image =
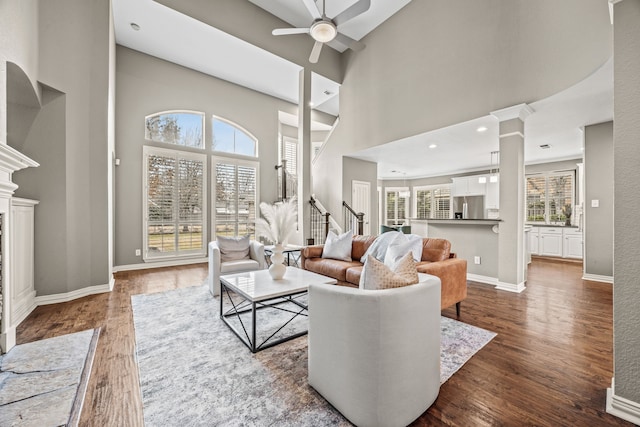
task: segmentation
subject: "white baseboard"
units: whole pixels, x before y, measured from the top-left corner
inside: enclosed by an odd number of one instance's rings
[[[615,379],[612,379],[612,383],[611,388],[607,388],[606,407],[606,412],[620,418],[640,426],[640,403],[634,402],[619,396],[615,396]]]
[[[514,284],[505,282],[501,282],[499,281],[496,287],[496,289],[501,290],[512,292],[519,293],[523,292],[526,288],[525,286],[525,282],[522,282],[518,284]]]
[[[17,312],[14,312],[15,318],[12,314],[12,321],[11,319],[12,325],[18,326],[37,306],[35,302],[35,291],[33,291],[31,297],[27,298],[27,303],[22,303],[20,307],[17,308]]]
[[[496,286],[498,285],[498,279],[494,277],[480,275],[469,273],[467,273],[467,280],[491,285]]]
[[[611,276],[598,275],[592,274],[584,273],[582,277],[583,280],[595,281],[607,283],[613,283],[613,277]]]
[[[150,269],[164,267],[168,267],[194,264],[207,263],[209,258],[205,257],[204,258],[176,260],[172,260],[152,262],[146,263],[123,265],[124,266],[113,266],[113,272],[129,271],[145,269]]]
[[[113,289],[113,285],[110,279],[110,283],[101,285],[96,285],[75,290],[70,292],[50,295],[36,296],[35,301],[37,306],[44,305],[66,302],[86,296],[96,294],[109,292]]]

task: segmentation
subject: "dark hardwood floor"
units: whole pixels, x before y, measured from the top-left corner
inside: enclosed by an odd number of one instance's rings
[[[412,425],[419,426],[614,426],[633,425],[605,413],[605,396],[613,375],[612,338],[612,285],[581,280],[582,265],[574,263],[561,263],[535,258],[529,269],[527,288],[521,295],[495,290],[492,286],[469,282],[469,296],[462,304],[461,321],[496,332],[497,336],[444,384],[434,405]],[[130,298],[134,294],[158,292],[202,283],[207,275],[206,264],[201,265],[117,273],[114,292],[87,297],[66,303],[38,307],[18,328],[18,344],[97,327],[102,330],[81,418],[82,426],[143,426],[142,410],[135,356],[135,344]],[[442,311],[444,315],[455,318],[455,306]]]

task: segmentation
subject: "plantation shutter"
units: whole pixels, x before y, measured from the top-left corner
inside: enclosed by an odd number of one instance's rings
[[[422,219],[426,219],[430,218],[431,206],[431,190],[416,190],[416,199],[417,203],[416,210],[416,214],[417,218]]]
[[[451,203],[450,192],[450,188],[438,188],[433,191],[434,206],[433,215],[433,219],[446,219],[450,218]]]
[[[255,233],[258,170],[256,162],[244,162],[227,159],[215,159],[214,176],[215,183],[214,192],[215,216],[214,221],[216,234],[227,236],[240,236],[248,234],[253,237]]]
[[[546,186],[546,177],[542,175],[538,176],[530,176],[526,178],[526,184],[527,192],[526,196],[527,210],[527,221],[532,222],[545,222]]]
[[[146,196],[144,200],[145,217],[143,221],[145,228],[145,259],[162,258],[191,255],[204,255],[206,252],[203,235],[206,231],[204,221],[204,200],[205,188],[204,175],[206,156],[198,154],[144,147],[144,153],[146,173],[145,180]]]

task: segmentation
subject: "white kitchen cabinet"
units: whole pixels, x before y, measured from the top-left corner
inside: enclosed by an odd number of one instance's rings
[[[554,227],[540,227],[539,232],[539,254],[543,256],[547,256],[562,257],[563,253],[563,237],[562,228]]]
[[[488,179],[486,186],[485,209],[499,209],[499,182],[491,182],[490,183]]]
[[[480,183],[479,179],[482,175],[477,176],[473,176],[452,178],[452,186],[451,193],[452,197],[462,196],[466,196],[485,195],[486,191],[486,183]],[[485,177],[488,182],[488,178],[486,175]]]
[[[575,228],[569,228],[563,230],[563,257],[568,258],[583,259],[583,242],[582,231]]]
[[[533,255],[539,255],[539,232],[538,227],[533,227],[531,231],[529,233],[529,245],[530,254]]]

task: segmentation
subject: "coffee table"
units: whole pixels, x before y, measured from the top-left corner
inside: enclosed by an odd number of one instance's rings
[[[231,274],[221,275],[220,318],[253,353],[306,334],[306,330],[275,338],[279,332],[299,316],[308,316],[308,306],[299,298],[308,292],[308,288],[311,283],[332,284],[337,284],[335,279],[297,268],[288,266],[284,278],[280,280],[273,280],[269,274],[268,270],[261,270]],[[257,342],[257,311],[263,309],[276,309],[291,315],[281,326],[259,344]],[[241,317],[246,313],[250,313],[250,328],[245,324],[246,320]],[[224,312],[224,304],[225,297],[232,306]],[[236,318],[238,325],[231,324],[228,318]],[[239,297],[233,298],[231,293],[235,293]]]

